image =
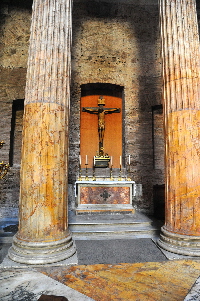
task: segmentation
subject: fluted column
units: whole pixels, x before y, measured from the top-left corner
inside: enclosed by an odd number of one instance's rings
[[[164,119],[165,135],[166,189],[166,212],[165,223],[158,244],[163,248],[172,252],[187,255],[200,256],[200,92],[199,44],[199,38],[195,0],[160,0],[161,31],[164,87]]]
[[[9,257],[13,260],[21,263],[34,264],[52,263],[71,257],[76,251],[73,242],[68,230],[67,213],[68,135],[70,93],[71,37],[71,0],[33,0],[33,8],[29,54],[28,63],[23,131],[23,142],[22,149],[20,203],[19,230],[14,238],[12,247],[9,251]]]

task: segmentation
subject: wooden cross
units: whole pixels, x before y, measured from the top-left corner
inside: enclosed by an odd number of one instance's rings
[[[98,107],[84,107],[82,108],[82,112],[86,112],[91,114],[95,114],[98,115],[98,124],[99,142],[99,154],[100,156],[104,156],[104,151],[103,144],[105,129],[105,115],[108,114],[116,113],[120,113],[120,108],[104,108],[105,104],[105,98],[104,100],[103,96],[100,96],[98,100]]]

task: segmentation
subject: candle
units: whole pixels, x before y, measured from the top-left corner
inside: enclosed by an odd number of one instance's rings
[[[81,155],[79,155],[79,163],[81,167]]]
[[[94,163],[93,163],[95,167],[95,155],[94,157]]]
[[[120,167],[121,165],[121,155],[120,157]]]
[[[111,167],[112,165],[112,155],[111,157]]]
[[[88,164],[88,159],[86,154],[86,163],[84,164]]]
[[[129,156],[129,166],[130,164],[130,154]]]

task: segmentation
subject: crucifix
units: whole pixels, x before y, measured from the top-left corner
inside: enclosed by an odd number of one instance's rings
[[[100,96],[98,100],[98,107],[84,107],[82,108],[82,112],[86,112],[91,114],[95,114],[98,115],[98,125],[99,143],[99,156],[104,156],[104,149],[103,144],[105,129],[105,115],[108,114],[116,113],[120,113],[120,108],[104,108],[105,104],[105,99],[102,97],[104,96]]]

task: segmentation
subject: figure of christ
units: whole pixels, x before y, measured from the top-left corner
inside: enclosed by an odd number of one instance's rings
[[[98,125],[99,143],[99,155],[103,156],[104,154],[103,148],[103,144],[105,129],[105,115],[107,114],[118,113],[120,112],[120,108],[104,108],[105,104],[105,100],[101,95],[100,98],[98,100],[98,107],[83,107],[82,110],[84,112],[91,113],[89,114],[94,114],[98,115]]]

